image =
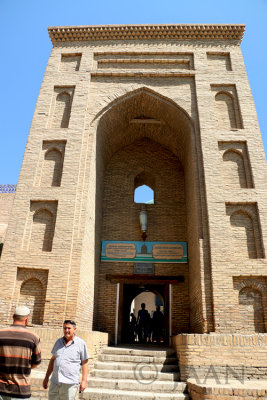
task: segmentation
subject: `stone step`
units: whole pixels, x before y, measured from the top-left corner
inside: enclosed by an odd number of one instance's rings
[[[189,400],[189,396],[190,395],[178,392],[166,393],[154,392],[134,391],[136,392],[130,391],[122,391],[118,390],[108,389],[87,388],[83,393],[79,394],[79,399],[84,400],[164,400]]]
[[[94,368],[100,370],[136,370],[136,363],[126,362],[104,362],[98,361],[94,363]],[[149,364],[151,365],[160,372],[179,372],[179,368],[177,364],[177,363],[173,364]]]
[[[141,347],[130,348],[124,347],[106,347],[102,350],[102,354],[108,354],[127,355],[140,356],[161,357],[176,357],[176,353],[174,349],[170,348],[155,348],[151,347],[147,348]]]
[[[141,380],[146,380],[175,381],[179,381],[180,375],[179,373],[165,373],[159,372],[159,370],[152,365],[152,369],[149,368],[149,366],[144,366],[140,369],[124,370],[100,370],[96,369],[92,370],[90,375],[96,377],[100,378],[121,379],[137,380],[143,379]]]
[[[103,362],[105,361],[122,362],[143,363],[166,364],[172,364],[172,365],[177,363],[177,361],[176,357],[167,357],[167,358],[163,356],[161,357],[155,356],[141,355],[115,354],[103,353],[99,355],[98,360]]]
[[[137,380],[121,379],[111,379],[95,377],[90,376],[87,381],[88,388],[97,388],[117,390],[122,390],[148,392],[163,392],[168,393],[172,392],[179,393],[183,393],[186,389],[186,384],[183,382],[168,381],[158,380],[153,378],[146,380],[141,377]]]

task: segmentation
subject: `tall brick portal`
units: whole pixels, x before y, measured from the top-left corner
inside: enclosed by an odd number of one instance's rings
[[[264,152],[255,109],[239,44],[244,32],[244,25],[138,25],[134,26],[93,26],[48,28],[53,46],[34,114],[1,257],[1,320],[8,324],[19,301],[33,309],[32,324],[52,329],[59,327],[65,318],[75,319],[80,329],[86,331],[98,330],[110,333],[110,342],[123,340],[126,297],[129,304],[145,285],[165,303],[165,317],[169,335],[188,333],[242,333],[257,334],[267,332],[267,265],[266,258],[267,230],[267,176]],[[136,276],[133,263],[100,262],[101,240],[141,241],[139,214],[145,208],[148,219],[147,241],[187,242],[189,260],[187,264],[156,263],[154,274]],[[134,189],[144,184],[154,190],[154,204],[134,203]]]

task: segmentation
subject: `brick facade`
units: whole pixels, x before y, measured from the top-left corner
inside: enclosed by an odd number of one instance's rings
[[[266,164],[256,113],[240,48],[244,26],[174,26],[153,27],[106,27],[103,31],[97,27],[49,28],[53,46],[36,106],[1,259],[1,297],[0,310],[3,322],[8,323],[18,302],[26,302],[39,317],[33,317],[32,323],[54,328],[59,327],[65,318],[74,318],[82,330],[106,330],[114,342],[116,315],[117,281],[107,279],[107,275],[120,275],[120,296],[129,276],[133,276],[133,263],[100,263],[101,240],[141,240],[138,212],[145,207],[148,217],[147,241],[186,241],[188,245],[189,264],[155,264],[155,275],[145,277],[150,283],[159,276],[184,278],[171,289],[171,334],[190,333],[224,333],[245,332],[247,319],[249,333],[265,333],[267,328],[266,291],[267,267],[265,250],[267,237]],[[141,184],[146,184],[154,190],[154,204],[141,205],[134,202],[134,190]]]

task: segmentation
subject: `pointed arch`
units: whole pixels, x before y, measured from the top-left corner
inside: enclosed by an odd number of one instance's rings
[[[102,108],[100,112],[98,112],[92,120],[90,124],[92,126],[98,123],[101,118],[114,107],[119,105],[130,99],[143,94],[150,96],[152,99],[156,99],[162,102],[171,107],[179,113],[181,117],[185,118],[193,129],[195,124],[193,120],[187,112],[186,110],[179,106],[176,102],[160,93],[155,91],[148,87],[144,86],[143,87],[133,90],[122,95],[109,102],[106,106]]]
[[[95,172],[96,190],[96,199],[103,199],[103,202],[97,201],[94,210],[97,228],[96,233],[96,247],[100,246],[102,235],[107,235],[108,229],[112,229],[112,238],[124,237],[127,226],[133,226],[131,233],[132,240],[139,240],[140,232],[138,221],[136,224],[136,211],[126,212],[129,202],[135,206],[132,201],[135,175],[131,175],[127,163],[123,166],[118,155],[122,151],[142,155],[144,162],[140,159],[139,166],[133,159],[134,170],[140,173],[145,170],[153,173],[153,169],[157,170],[157,176],[161,176],[155,159],[152,165],[147,166],[146,158],[150,157],[152,149],[156,149],[157,154],[165,153],[165,160],[170,159],[173,164],[165,181],[161,181],[164,204],[157,203],[162,210],[161,224],[169,227],[171,211],[168,209],[175,204],[177,216],[173,222],[173,229],[183,229],[188,238],[188,248],[192,255],[191,261],[190,280],[193,287],[198,287],[203,294],[197,298],[191,295],[191,309],[198,310],[197,315],[192,313],[191,318],[192,330],[196,332],[210,331],[214,329],[211,279],[208,230],[206,212],[205,185],[200,185],[200,181],[204,182],[203,164],[199,131],[189,114],[173,100],[147,87],[143,87],[132,91],[112,100],[107,104],[91,120],[90,127],[91,143],[95,142],[96,164]],[[203,272],[205,276],[204,283],[202,287],[200,256],[197,250],[201,239],[205,241],[204,254],[206,268]],[[176,170],[176,177],[172,187],[178,190],[171,195],[166,188],[170,183],[171,171]],[[125,221],[120,226],[111,221],[108,215],[112,215],[116,220]],[[157,221],[157,211],[153,207],[151,221]],[[167,237],[171,237],[171,230],[166,230]],[[116,187],[117,195],[113,196],[113,187]],[[157,235],[162,235],[163,229],[158,229]],[[96,260],[96,271],[101,268]],[[131,176],[126,183],[125,175]],[[97,319],[102,318],[100,309]],[[200,315],[199,310],[203,311],[205,316]],[[111,173],[111,165],[116,174]],[[208,321],[204,327],[202,320]],[[131,187],[127,186],[131,179]],[[103,296],[100,292],[96,296]],[[116,176],[116,181],[111,181]]]
[[[154,204],[155,200],[155,177],[150,173],[146,171],[141,172],[135,176],[134,183],[134,201],[140,203],[140,201],[136,200],[136,196],[138,192],[139,191],[146,189],[146,191],[150,196],[149,200],[150,204]],[[144,202],[145,201],[141,201],[143,204]]]

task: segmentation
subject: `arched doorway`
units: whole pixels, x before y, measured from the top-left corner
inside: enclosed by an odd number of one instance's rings
[[[197,138],[194,125],[188,114],[172,101],[147,88],[141,88],[122,97],[110,104],[96,122],[95,130],[96,144],[96,198],[103,201],[96,201],[95,223],[96,251],[100,249],[102,240],[121,240],[136,241],[141,240],[138,216],[141,209],[139,204],[134,202],[135,183],[138,176],[144,177],[144,183],[154,189],[154,204],[146,204],[148,219],[147,241],[187,241],[190,257],[189,264],[170,265],[156,264],[155,275],[175,277],[179,275],[184,277],[183,285],[175,287],[172,294],[175,305],[172,317],[173,334],[193,332],[213,331],[213,321],[212,291],[209,258],[209,246],[205,214],[205,188],[200,183],[202,164],[201,156],[197,151]],[[116,286],[105,277],[110,274],[125,276],[124,285],[129,276],[134,274],[134,264],[129,262],[119,264],[99,262],[96,260],[96,287],[95,300],[97,307],[94,324],[95,329],[107,331],[111,333],[111,341],[114,341],[114,328],[116,316]],[[203,252],[202,263],[205,259],[205,268],[200,266],[200,240]],[[130,303],[122,308],[129,314]],[[146,284],[151,277],[148,275],[143,279]]]
[[[162,337],[162,342],[166,342],[166,334],[168,330],[169,322],[169,317],[165,311],[165,304],[166,288],[164,284],[155,284],[152,283],[148,284],[125,284],[123,290],[123,308],[121,334],[121,343],[133,343],[132,337],[131,335],[129,321],[130,313],[134,311],[135,317],[138,318],[138,312],[141,307],[141,303],[145,303],[150,318],[152,321],[153,313],[156,309],[156,299],[161,300],[162,305],[161,309],[164,315],[164,329]],[[146,342],[152,342],[152,322],[151,320],[148,327],[147,338]],[[143,295],[139,302],[135,305],[137,306],[135,310],[133,310],[132,305],[135,299],[141,296],[139,295]],[[147,301],[145,294],[154,294],[154,304],[151,295],[149,301]],[[135,342],[141,342],[138,339],[138,335],[137,334]],[[166,304],[167,308],[169,306]]]

